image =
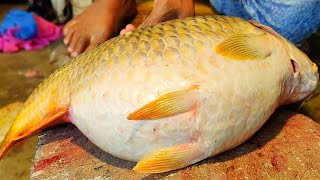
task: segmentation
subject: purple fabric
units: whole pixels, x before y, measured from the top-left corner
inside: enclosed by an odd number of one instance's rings
[[[17,52],[24,49],[25,50],[34,50],[43,48],[51,42],[56,40],[62,36],[63,26],[58,26],[41,18],[40,16],[34,15],[34,18],[37,23],[37,33],[35,37],[27,40],[23,40],[16,37],[15,38],[15,33],[21,28],[17,27],[9,28],[4,35],[0,35],[0,51],[12,53]]]

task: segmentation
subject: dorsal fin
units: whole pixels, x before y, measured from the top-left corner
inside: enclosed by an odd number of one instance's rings
[[[261,60],[266,58],[271,55],[271,52],[270,39],[266,33],[260,35],[250,34],[242,34],[234,35],[229,38],[221,43],[216,47],[216,53],[224,57],[234,60]]]

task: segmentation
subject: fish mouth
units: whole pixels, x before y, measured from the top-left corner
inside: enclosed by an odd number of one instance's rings
[[[313,96],[314,98],[314,95],[316,94],[312,93],[306,97],[305,100],[305,101],[309,101]]]
[[[315,80],[318,81],[319,79],[319,75],[318,66],[314,63],[312,63],[312,70],[315,76]]]
[[[306,94],[310,94],[305,97],[305,101],[311,100],[310,99],[320,93],[316,93],[316,89],[312,91],[308,91],[300,92],[299,95],[303,95],[302,96]]]

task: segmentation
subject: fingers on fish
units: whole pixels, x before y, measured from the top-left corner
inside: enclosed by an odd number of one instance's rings
[[[205,153],[205,148],[201,144],[196,142],[196,143],[183,144],[176,146],[163,149],[157,151],[146,156],[137,163],[133,170],[139,173],[161,173],[182,168],[195,163],[204,159],[207,158],[207,153]]]
[[[271,42],[270,44],[270,39],[267,33],[263,33],[259,35],[251,34],[240,34],[234,35],[229,38],[218,45],[217,45],[216,49],[216,53],[220,55],[229,59],[236,60],[261,60],[266,58],[271,55],[272,49]]]
[[[10,148],[17,142],[23,139],[24,138],[34,134],[50,126],[56,125],[64,122],[63,120],[59,118],[66,114],[68,107],[62,107],[47,113],[40,121],[33,119],[32,119],[28,122],[31,124],[25,124],[28,125],[32,124],[35,122],[40,122],[36,124],[36,125],[29,129],[25,132],[21,132],[26,127],[22,126],[14,126],[14,123],[11,127],[4,140],[1,142],[0,147],[0,159],[2,159]],[[14,120],[17,121],[17,120],[18,119]]]
[[[163,118],[176,115],[182,113],[189,111],[197,107],[197,103],[199,100],[199,93],[198,89],[199,87],[195,85],[186,90],[171,92],[161,96],[144,106],[133,112],[129,114],[128,119],[131,120],[154,120]]]

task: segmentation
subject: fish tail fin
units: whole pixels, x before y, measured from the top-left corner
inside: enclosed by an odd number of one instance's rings
[[[67,116],[68,111],[70,103],[70,82],[65,80],[67,75],[68,68],[62,68],[51,75],[39,85],[34,90],[25,102],[15,119],[9,130],[6,135],[5,139],[1,142],[0,147],[0,159],[4,157],[4,156],[12,146],[23,139],[39,132],[42,130],[51,126],[66,122],[70,122],[70,120],[62,119],[61,117]]]
[[[3,158],[8,151],[14,144],[14,143],[13,141],[8,139],[6,135],[6,138],[1,142],[0,147],[0,160]]]
[[[21,140],[32,135],[37,133],[42,130],[50,126],[59,124],[65,122],[64,120],[59,117],[63,117],[66,114],[68,107],[61,107],[50,111],[38,116],[34,116],[30,118],[24,118],[22,117],[27,117],[20,114],[19,114],[10,128],[6,136],[0,145],[0,161],[12,146]]]

